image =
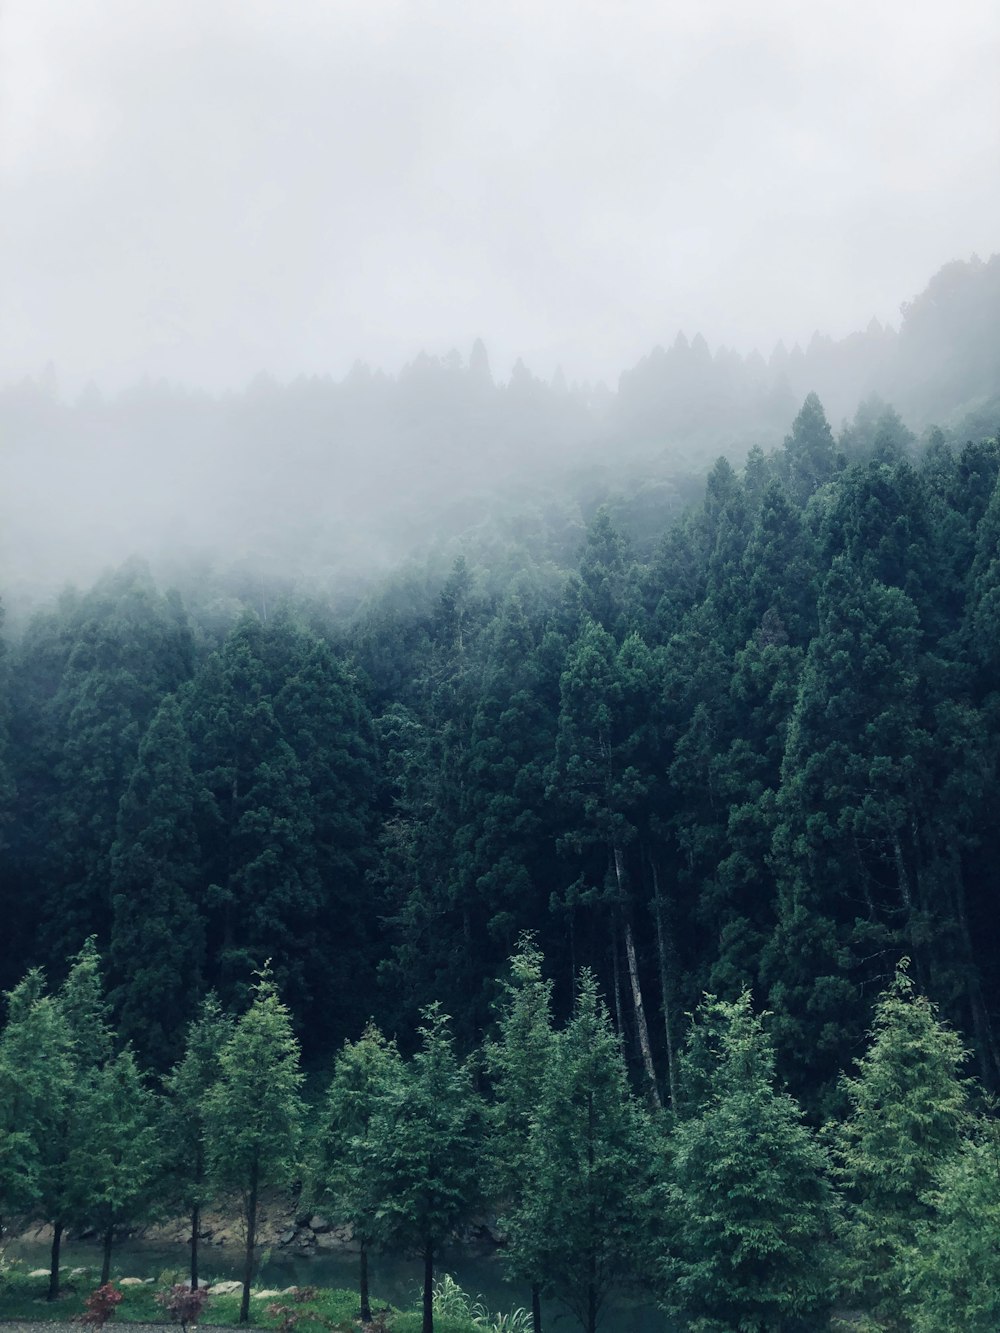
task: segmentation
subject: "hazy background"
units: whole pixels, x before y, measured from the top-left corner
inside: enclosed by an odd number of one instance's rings
[[[945,261],[996,250],[1000,209],[1000,9],[995,0],[850,0],[804,5],[798,0],[711,0],[707,3],[416,0],[4,0],[0,17],[0,383],[55,365],[62,390],[75,395],[90,379],[112,393],[146,376],[214,389],[243,387],[255,373],[344,375],[357,357],[394,372],[416,355],[487,340],[495,376],[506,379],[517,356],[546,381],[560,364],[570,380],[604,378],[614,389],[619,372],[682,329],[744,352],[808,340],[816,327],[838,338],[876,318],[888,323]]]

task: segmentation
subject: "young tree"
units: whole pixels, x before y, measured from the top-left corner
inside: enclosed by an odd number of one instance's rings
[[[733,1002],[707,997],[695,1021],[685,1061],[686,1117],[677,1124],[671,1146],[671,1166],[666,1194],[671,1244],[664,1266],[664,1305],[704,1333],[725,1333],[736,1328],[778,1332],[789,1317],[818,1318],[831,1299],[831,1241],[835,1210],[826,1155],[803,1123],[801,1110],[789,1095],[776,1089],[773,1050],[759,1017],[753,1014],[749,991]]]
[[[381,1200],[372,1188],[373,1180],[369,1167],[374,1123],[382,1105],[401,1077],[402,1067],[395,1043],[386,1039],[374,1024],[369,1023],[359,1041],[345,1044],[335,1062],[332,1080],[312,1147],[307,1193],[319,1206],[336,1209],[339,1216],[351,1224],[360,1252],[360,1317],[363,1324],[372,1323],[368,1276],[369,1251],[378,1234],[377,1216]]]
[[[65,1021],[54,998],[45,994],[44,974],[35,968],[8,995],[8,1017],[0,1039],[0,1214],[31,1213],[42,1208],[50,1183],[49,1175],[58,1157],[57,1144],[73,1088],[71,1042]]]
[[[932,1217],[917,1225],[916,1244],[907,1251],[904,1262],[907,1288],[913,1298],[912,1317],[913,1333],[936,1333],[948,1327],[962,1328],[963,1333],[993,1333],[1000,1325],[1000,1290],[996,1279],[1000,1257],[1000,1135],[995,1119],[981,1122],[955,1155],[945,1162],[924,1201],[932,1210]]]
[[[613,1287],[638,1277],[644,1223],[652,1177],[653,1151],[649,1119],[630,1091],[621,1046],[592,974],[582,973],[573,1017],[553,1043],[534,1116],[520,1205],[510,1218],[511,1244],[523,1272],[544,1275],[544,1288],[562,1298],[589,1333],[594,1333],[601,1308]]]
[[[542,977],[542,956],[531,937],[523,935],[511,960],[511,980],[505,982],[499,1017],[500,1040],[487,1045],[484,1059],[494,1087],[494,1100],[488,1118],[487,1161],[492,1194],[498,1199],[504,1214],[515,1216],[525,1210],[530,1189],[528,1170],[534,1117],[553,1050],[551,1010],[552,983]],[[518,1275],[531,1283],[534,1333],[541,1333],[541,1289],[545,1275],[534,1266],[535,1246],[527,1246],[523,1252],[516,1242],[504,1251],[505,1264]]]
[[[233,1021],[221,1008],[215,994],[210,994],[203,1002],[199,1015],[189,1026],[184,1056],[165,1081],[168,1100],[164,1123],[165,1139],[164,1148],[168,1178],[176,1186],[180,1202],[190,1218],[191,1232],[190,1289],[198,1290],[200,1212],[210,1196],[206,1152],[206,1097],[220,1074],[220,1054],[233,1033]]]
[[[144,1081],[132,1051],[127,1048],[96,1071],[80,1095],[85,1104],[86,1122],[94,1129],[87,1154],[88,1180],[88,1215],[96,1225],[103,1242],[101,1286],[109,1282],[112,1247],[116,1229],[140,1215],[152,1202],[151,1187],[156,1179],[160,1161],[160,1139],[156,1098]]]
[[[238,1190],[242,1199],[245,1245],[240,1323],[247,1323],[254,1263],[259,1197],[263,1187],[287,1185],[296,1170],[304,1110],[300,1092],[299,1045],[292,1029],[289,1011],[280,999],[268,969],[258,974],[250,1007],[238,1021],[232,1035],[219,1054],[219,1076],[205,1098],[206,1135],[211,1177],[220,1185]]]
[[[381,1200],[376,1217],[379,1240],[419,1249],[424,1261],[422,1333],[433,1333],[432,1293],[435,1252],[477,1200],[481,1109],[472,1088],[468,1067],[457,1062],[447,1017],[434,1005],[425,1009],[419,1050],[380,1103],[370,1127],[368,1161],[371,1191]]]
[[[859,1062],[857,1076],[842,1081],[851,1111],[833,1133],[839,1175],[849,1194],[847,1284],[876,1316],[888,1321],[905,1321],[909,1299],[905,1290],[904,1260],[922,1225],[934,1216],[927,1198],[938,1176],[958,1150],[967,1120],[967,1084],[959,1074],[967,1055],[958,1036],[940,1021],[930,1001],[917,993],[903,963],[876,1006],[869,1050]]]

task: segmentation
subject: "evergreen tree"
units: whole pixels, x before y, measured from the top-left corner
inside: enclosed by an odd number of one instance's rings
[[[992,1118],[977,1125],[971,1134],[961,1142],[958,1152],[945,1160],[936,1174],[933,1188],[923,1198],[932,1215],[917,1225],[915,1244],[902,1255],[904,1281],[911,1300],[910,1316],[914,1333],[937,1333],[946,1328],[961,1328],[964,1333],[993,1333],[1000,1324],[1000,1291],[996,1279],[1000,1255],[1000,1143],[996,1121]]]
[[[318,1206],[334,1210],[337,1216],[349,1223],[360,1252],[360,1320],[365,1325],[372,1323],[368,1275],[369,1250],[379,1235],[378,1214],[383,1200],[373,1189],[374,1178],[368,1166],[374,1149],[373,1136],[378,1117],[403,1073],[395,1042],[388,1041],[372,1023],[368,1025],[359,1041],[346,1043],[337,1057],[331,1082],[311,1147],[307,1193]]]
[[[100,1286],[109,1282],[114,1233],[123,1226],[135,1223],[154,1202],[154,1187],[158,1183],[161,1155],[159,1108],[155,1096],[146,1084],[130,1049],[126,1049],[99,1068],[80,1094],[86,1103],[85,1121],[92,1129],[92,1140],[83,1146],[87,1164],[87,1216],[102,1237],[103,1253]]]
[[[534,1114],[520,1205],[510,1220],[512,1245],[522,1273],[544,1276],[544,1287],[568,1305],[588,1333],[594,1333],[602,1306],[614,1289],[649,1276],[639,1271],[653,1175],[653,1149],[649,1119],[630,1092],[621,1047],[592,975],[585,972],[581,978],[573,1016],[554,1042]]]
[[[928,1197],[939,1174],[957,1153],[968,1119],[966,1085],[959,1073],[966,1057],[959,1037],[939,1020],[929,1000],[917,993],[904,965],[876,1005],[869,1049],[858,1063],[858,1074],[843,1081],[850,1113],[832,1131],[840,1178],[849,1194],[847,1283],[866,1308],[891,1327],[907,1327],[909,1298],[905,1290],[905,1260],[922,1226],[934,1216]]]
[[[773,1051],[760,1019],[753,1014],[749,992],[730,1002],[707,997],[697,1016],[685,1063],[685,1115],[676,1126],[670,1145],[670,1171],[666,1198],[671,1237],[670,1252],[664,1266],[664,1304],[671,1313],[704,1333],[727,1333],[730,1329],[781,1330],[792,1319],[818,1320],[830,1305],[834,1202],[825,1154],[803,1122],[800,1109],[790,1096],[776,1088]]]
[[[200,861],[194,817],[195,787],[189,756],[189,745],[175,697],[168,695],[155,716],[139,749],[137,763],[119,807],[117,838],[111,853],[113,909],[110,960],[119,983],[112,997],[117,1004],[120,1034],[133,1043],[144,1062],[162,1069],[177,1061],[182,1031],[200,992],[205,954],[204,922],[196,898]]]
[[[233,1034],[219,1053],[219,1076],[205,1098],[206,1136],[210,1174],[215,1184],[240,1191],[245,1231],[242,1295],[239,1322],[247,1324],[255,1255],[258,1209],[263,1188],[289,1185],[297,1167],[304,1110],[300,1092],[299,1047],[292,1030],[290,1013],[280,999],[271,975],[265,969],[253,987],[251,1005],[236,1024]]]
[[[512,1230],[522,1241],[530,1223],[530,1183],[528,1178],[534,1117],[554,1048],[551,1012],[552,983],[542,978],[542,957],[531,936],[523,936],[510,962],[511,978],[505,984],[498,1017],[499,1040],[486,1045],[485,1060],[495,1093],[488,1120],[487,1156],[492,1195],[498,1200],[502,1215],[525,1219]],[[539,1249],[537,1237],[529,1236],[524,1254],[516,1243],[506,1249],[504,1257],[509,1269],[531,1284],[534,1333],[541,1333],[540,1293],[546,1274],[531,1265]]]
[[[369,1128],[367,1166],[370,1196],[379,1200],[376,1219],[379,1241],[418,1249],[424,1261],[422,1333],[433,1333],[433,1276],[436,1251],[477,1201],[481,1114],[467,1068],[457,1061],[447,1018],[433,1005],[424,1012],[420,1049],[380,1100]]]
[[[920,632],[916,607],[901,590],[857,579],[844,557],[837,557],[825,582],[820,604],[820,633],[811,641],[786,739],[773,848],[779,887],[778,924],[764,960],[782,1058],[787,1059],[789,1075],[800,1078],[806,1060],[815,1084],[834,1077],[866,1022],[861,987],[905,947],[915,949],[919,966],[930,905],[920,891],[921,851],[915,837],[923,781],[921,760],[930,750],[930,735],[922,724],[918,651]]]
[[[7,1021],[0,1036],[0,1220],[14,1214],[29,1215],[46,1212],[60,1168],[63,1136],[75,1087],[71,1037],[62,1012],[55,998],[45,993],[45,976],[35,968],[8,995]]]
[[[221,1008],[213,992],[203,1001],[198,1015],[188,1027],[184,1055],[165,1080],[167,1104],[163,1119],[165,1171],[164,1175],[190,1219],[191,1231],[190,1286],[197,1290],[199,1277],[199,1242],[201,1210],[211,1197],[206,1152],[207,1115],[207,1095],[220,1076],[220,1054],[234,1033],[232,1020]]]
[[[807,396],[793,423],[791,433],[784,441],[784,459],[790,494],[799,504],[804,504],[819,486],[829,479],[835,471],[836,463],[834,439],[823,408],[816,394],[812,391]]]

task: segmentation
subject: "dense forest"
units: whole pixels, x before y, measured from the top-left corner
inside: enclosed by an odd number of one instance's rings
[[[76,1050],[85,1032],[101,1034],[91,1067],[171,1078],[210,1005],[218,1023],[263,1011],[317,1078],[360,1042],[373,1060],[405,1061],[414,1082],[391,1081],[394,1133],[420,1135],[447,1098],[419,1077],[490,1091],[488,1118],[509,1162],[528,1131],[514,1112],[520,1095],[537,1113],[522,1176],[538,1188],[512,1209],[512,1251],[528,1284],[547,1290],[569,1259],[555,1239],[573,1236],[559,1152],[580,1155],[577,1123],[559,1115],[583,1078],[584,1102],[614,1118],[608,1178],[626,1173],[629,1199],[607,1200],[606,1226],[677,1283],[670,1300],[699,1329],[731,1328],[743,1290],[711,1307],[709,1269],[727,1223],[697,1191],[752,1131],[774,1144],[768,1209],[794,1199],[801,1230],[775,1283],[804,1293],[798,1306],[777,1299],[748,1328],[826,1307],[832,1287],[808,1271],[835,1223],[834,1181],[854,1193],[844,1251],[859,1256],[884,1232],[887,1254],[872,1258],[872,1291],[856,1270],[847,1286],[887,1327],[918,1327],[892,1303],[936,1278],[900,1277],[900,1257],[929,1220],[959,1217],[991,1151],[988,1121],[973,1121],[1000,1080],[1000,923],[994,910],[1000,856],[1000,448],[993,423],[963,440],[959,426],[996,405],[998,342],[981,336],[998,309],[999,263],[950,266],[907,311],[899,335],[870,329],[840,392],[881,388],[911,357],[902,399],[919,437],[888,402],[869,396],[836,434],[816,391],[789,405],[790,386],[828,363],[850,366],[854,347],[819,344],[760,376],[760,401],[786,413],[783,439],[760,429],[745,400],[718,387],[751,373],[695,344],[654,356],[624,379],[616,397],[534,384],[526,374],[498,390],[478,350],[469,368],[425,365],[420,383],[461,384],[469,413],[415,499],[431,495],[457,458],[485,487],[514,473],[534,448],[524,404],[556,413],[570,452],[576,426],[640,440],[643,411],[670,437],[671,376],[694,396],[694,363],[705,364],[705,400],[726,404],[743,425],[725,456],[698,478],[697,450],[640,468],[641,451],[574,472],[549,448],[538,502],[518,508],[516,488],[505,494],[502,518],[485,523],[460,483],[449,494],[460,536],[364,585],[324,581],[328,501],[338,467],[319,450],[324,414],[264,471],[253,465],[253,429],[244,440],[233,421],[264,422],[290,396],[307,417],[310,403],[357,404],[377,382],[254,389],[236,403],[167,399],[195,425],[226,417],[248,457],[212,454],[205,466],[228,469],[232,508],[219,521],[264,512],[267,499],[282,515],[282,543],[294,547],[301,498],[302,561],[321,560],[310,574],[280,561],[277,518],[260,530],[264,559],[176,563],[173,586],[136,558],[31,613],[15,575],[16,623],[0,659],[0,845],[5,949],[0,984],[12,992],[7,1048],[19,1039],[16,1021],[42,1022],[44,970],[61,1002],[101,956],[108,1008],[65,1039]],[[82,400],[72,410],[38,391],[9,392],[6,420],[49,414],[60,450],[85,418],[125,431],[129,405]],[[872,1127],[887,1088],[910,1074],[934,1111],[923,1153],[907,1157],[905,1126]],[[513,1015],[526,984],[556,1044],[518,1094]],[[979,361],[940,351],[955,309],[980,311],[958,339]],[[507,402],[496,430],[518,440],[519,454],[474,431],[478,413],[493,421],[490,402]],[[399,431],[387,429],[379,465],[350,473],[372,487],[391,468]],[[456,1201],[472,1196],[471,1169],[440,1189]],[[498,1197],[518,1192],[499,1165],[491,1178]],[[209,520],[205,494],[192,496],[192,527]],[[329,502],[338,514],[361,502],[348,488]],[[403,1202],[397,1235],[421,1240]],[[433,1150],[462,1170],[460,1143]],[[932,427],[933,405],[950,404],[945,429]],[[567,1284],[591,1302],[595,1278]],[[187,436],[190,459],[202,457],[197,427]],[[456,1102],[457,1125],[481,1113]]]

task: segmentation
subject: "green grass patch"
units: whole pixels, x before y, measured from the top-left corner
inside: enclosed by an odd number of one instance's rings
[[[47,1301],[48,1277],[31,1277],[23,1264],[11,1263],[0,1266],[0,1321],[71,1322],[85,1312],[84,1300],[99,1286],[99,1269],[65,1270],[62,1277],[60,1298],[54,1302]],[[320,1288],[308,1300],[298,1303],[291,1292],[261,1298],[252,1291],[250,1319],[252,1327],[281,1329],[284,1316],[267,1312],[269,1306],[282,1304],[295,1312],[295,1333],[329,1333],[331,1326],[345,1333],[358,1333],[359,1296],[356,1291]],[[156,1295],[184,1277],[175,1273],[164,1273],[156,1280],[138,1285],[120,1286],[120,1280],[112,1279],[124,1297],[106,1328],[112,1331],[115,1323],[134,1322],[170,1326],[170,1317],[156,1301]],[[237,1325],[242,1292],[238,1291],[211,1295],[199,1321],[201,1327]],[[419,1312],[396,1310],[373,1297],[373,1309],[388,1309],[384,1327],[391,1333],[420,1333],[421,1317]],[[435,1315],[435,1333],[484,1333],[471,1319]],[[256,1290],[274,1291],[274,1287],[260,1287]]]

